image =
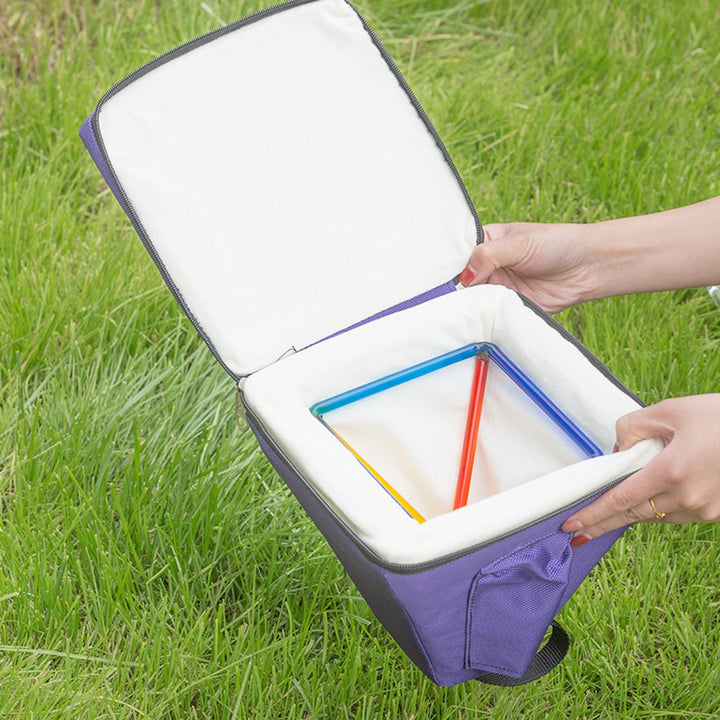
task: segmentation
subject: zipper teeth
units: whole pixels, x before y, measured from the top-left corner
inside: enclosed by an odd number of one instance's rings
[[[106,148],[99,126],[99,114],[106,101],[129,84],[156,67],[217,37],[233,31],[240,27],[294,6],[306,4],[315,0],[286,0],[276,5],[260,10],[224,27],[205,33],[167,51],[130,73],[104,93],[97,104],[91,123],[94,135],[111,176],[124,202],[131,220],[135,226],[148,253],[160,272],[171,293],[223,369],[236,381],[241,379],[226,364],[215,347],[212,341],[198,321],[187,304],[146,231],[115,171]]]
[[[369,560],[385,569],[402,574],[410,574],[434,568],[459,559],[519,533],[581,505],[592,498],[601,494],[631,476],[634,471],[625,474],[604,484],[599,488],[570,503],[512,530],[473,545],[428,561],[418,563],[400,564],[385,561],[367,546],[343,521],[311,484],[306,481],[303,476],[266,430],[263,424],[247,404],[244,398],[243,391],[239,390],[241,403],[245,409],[246,416],[251,425],[295,476],[299,478],[327,513],[335,519],[336,523]]]
[[[220,365],[236,381],[242,379],[230,370],[191,311],[146,232],[117,175],[108,155],[99,126],[99,113],[106,101],[117,92],[154,68],[214,38],[261,19],[292,7],[308,4],[317,0],[286,0],[276,5],[260,10],[224,27],[202,34],[164,53],[130,73],[108,90],[99,101],[92,119],[92,129],[104,160],[134,224],[140,231],[141,239],[175,299],[188,317]],[[404,573],[412,573],[432,568],[460,558],[525,530],[575,507],[632,475],[628,473],[572,503],[492,539],[430,561],[402,565],[385,562],[373,552],[353,533],[345,526],[337,515],[311,485],[303,481],[326,511],[336,518],[342,528],[367,557],[382,567]],[[448,151],[421,104],[376,34],[357,10],[349,3],[355,13],[433,138],[456,179],[474,219],[478,244],[484,241],[484,230],[465,185]],[[526,299],[526,304],[541,315],[586,355],[612,382],[629,395],[644,404],[632,393],[593,355],[578,343],[566,329],[550,318],[535,305]],[[269,435],[262,424],[245,402],[241,391],[241,400],[249,417],[267,443],[292,472],[302,479],[301,474]]]
[[[129,84],[156,67],[213,39],[264,18],[294,7],[308,4],[317,0],[286,0],[279,4],[260,10],[230,24],[194,38],[162,54],[130,73],[104,93],[97,104],[91,123],[94,135],[111,176],[124,202],[131,220],[138,230],[142,241],[170,291],[222,368],[236,381],[240,379],[223,360],[210,338],[195,317],[154,246],[120,181],[109,157],[99,126],[99,114],[106,101]],[[457,169],[430,120],[393,60],[384,47],[375,33],[360,14],[351,4],[347,3],[357,16],[376,47],[413,105],[426,128],[430,133],[455,177],[464,196],[475,223],[478,244],[484,240],[484,231],[468,192]]]
[[[642,407],[646,407],[646,403],[639,397],[625,386],[592,352],[581,343],[562,325],[531,300],[518,293],[519,296],[525,305],[547,323],[552,328],[558,332],[564,339],[568,341],[583,354],[586,359],[619,389],[635,401]]]
[[[98,105],[92,120],[92,126],[95,137],[114,183],[124,201],[126,211],[138,232],[145,248],[158,269],[165,283],[175,300],[184,312],[210,350],[216,360],[227,373],[236,381],[240,379],[230,369],[223,360],[213,343],[188,306],[175,282],[149,237],[140,219],[130,201],[111,163],[98,126],[98,112],[101,104],[108,95],[107,92]]]
[[[282,2],[267,8],[259,10],[229,24],[202,34],[180,44],[161,54],[127,74],[124,78],[113,85],[101,98],[97,105],[97,110],[110,97],[138,77],[145,74],[156,66],[165,62],[192,49],[197,45],[202,44],[217,36],[231,32],[245,24],[250,24],[265,16],[269,16],[293,6],[307,4],[316,0],[283,0]]]
[[[413,105],[421,119],[432,136],[437,146],[453,173],[463,193],[474,220],[476,231],[476,243],[481,244],[484,239],[484,229],[463,180],[448,151],[433,124],[392,57],[388,52],[374,31],[359,12],[348,2],[350,6],[357,15],[363,26],[373,41],[380,53]]]
[[[430,561],[415,564],[401,565],[386,562],[371,550],[349,529],[344,525],[338,515],[303,477],[271,437],[257,417],[246,404],[240,390],[242,405],[264,439],[269,444],[282,460],[306,485],[328,513],[332,515],[350,538],[370,560],[387,569],[402,573],[412,573],[432,568],[457,559],[521,532],[531,527],[580,505],[595,496],[603,493],[631,476],[634,471],[606,483],[599,488],[573,502],[522,526],[492,539]],[[584,346],[563,326],[537,305],[526,297],[519,295],[525,305],[583,354],[590,363],[621,391],[644,407],[646,403],[626,387],[593,353]]]

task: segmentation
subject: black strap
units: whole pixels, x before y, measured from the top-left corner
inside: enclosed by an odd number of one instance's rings
[[[551,635],[547,642],[538,652],[523,676],[519,678],[515,678],[496,673],[486,673],[476,678],[481,682],[501,686],[517,686],[531,682],[541,677],[557,666],[565,656],[569,647],[569,637],[566,632],[557,622],[553,620]]]

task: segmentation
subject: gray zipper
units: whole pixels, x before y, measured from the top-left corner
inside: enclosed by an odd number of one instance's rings
[[[237,382],[243,379],[230,370],[193,314],[157,252],[127,196],[109,157],[99,128],[98,117],[104,103],[116,93],[154,68],[222,35],[281,11],[318,0],[287,0],[274,6],[261,10],[222,28],[209,32],[180,45],[161,55],[129,74],[105,93],[97,104],[92,120],[93,134],[113,180],[145,247],[174,297],[224,370]],[[600,489],[518,528],[495,538],[426,562],[411,564],[398,564],[386,562],[365,545],[340,519],[332,509],[298,471],[245,402],[242,390],[239,390],[241,403],[252,426],[285,464],[305,485],[327,513],[333,517],[338,525],[371,562],[398,573],[415,573],[435,567],[460,558],[525,530],[580,505],[627,478],[631,473],[607,483]],[[386,50],[375,33],[352,5],[348,3],[355,13],[427,128],[459,184],[475,222],[477,244],[484,241],[484,231],[475,208],[459,173],[436,130],[392,58]],[[617,386],[636,400],[641,401],[618,381],[607,368],[562,327],[531,302],[523,298],[526,304],[581,350],[598,369]]]
[[[437,567],[466,556],[508,538],[581,505],[587,501],[602,494],[632,475],[635,471],[625,474],[620,477],[606,483],[596,490],[583,496],[577,500],[554,510],[513,530],[499,535],[493,538],[431,560],[419,563],[401,564],[386,561],[370,549],[342,520],[295,466],[265,428],[263,424],[246,403],[242,388],[238,388],[240,400],[244,409],[244,416],[248,421],[253,432],[260,435],[285,465],[299,478],[328,515],[334,519],[336,524],[358,548],[368,560],[385,569],[401,574],[412,574]]]
[[[213,343],[191,311],[144,228],[119,180],[106,149],[99,126],[99,114],[105,102],[120,90],[157,67],[195,48],[220,36],[282,11],[318,0],[287,0],[281,3],[259,11],[226,26],[199,36],[166,52],[127,75],[104,94],[96,106],[91,125],[96,141],[115,184],[124,202],[131,220],[148,252],[172,294],[218,362],[229,375],[237,382],[240,378],[226,365]],[[476,224],[476,242],[481,243],[484,237],[484,232],[475,208],[460,175],[443,143],[428,117],[392,59],[365,20],[351,4],[347,3],[360,19],[361,23],[418,113],[454,175]]]

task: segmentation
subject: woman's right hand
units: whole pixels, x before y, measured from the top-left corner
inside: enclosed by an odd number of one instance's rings
[[[554,313],[597,296],[598,290],[589,248],[593,225],[576,224],[512,223],[508,224],[492,224],[485,226],[486,240],[476,247],[459,280],[465,286],[486,283],[501,284],[516,290],[549,312]]]

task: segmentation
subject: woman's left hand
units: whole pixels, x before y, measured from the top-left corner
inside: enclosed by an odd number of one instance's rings
[[[665,448],[647,465],[566,520],[562,527],[563,531],[575,533],[571,544],[577,547],[611,530],[636,522],[684,523],[689,522],[714,522],[720,520],[720,394],[707,394],[665,400],[622,417],[617,423],[618,450],[625,450],[644,438],[659,437],[665,442]]]

